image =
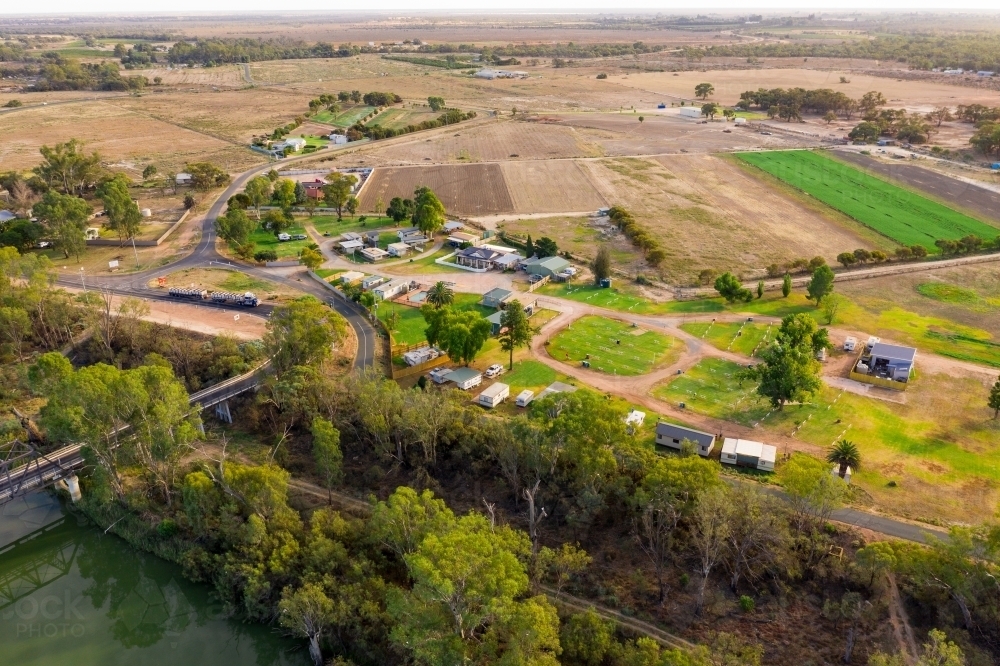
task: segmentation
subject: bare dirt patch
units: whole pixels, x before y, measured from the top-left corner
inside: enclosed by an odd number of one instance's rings
[[[209,291],[254,292],[266,304],[277,304],[293,300],[301,296],[301,292],[272,282],[252,277],[239,272],[222,269],[187,269],[168,274],[163,290],[173,286],[204,289]],[[151,280],[148,286],[160,288],[157,280]]]
[[[627,207],[658,240],[669,256],[660,269],[672,281],[686,283],[702,269],[734,270],[748,277],[760,275],[770,263],[782,263],[795,258],[822,255],[832,262],[839,252],[858,247],[872,247],[859,232],[843,226],[752,178],[726,160],[706,155],[678,155],[654,159],[626,158],[581,162],[607,201]]]
[[[450,213],[458,215],[480,215],[511,211],[515,209],[500,167],[496,164],[472,164],[465,165],[423,167],[379,168],[371,176],[362,193],[360,210],[374,210],[379,198],[386,206],[393,197],[412,198],[414,190],[421,186],[427,186],[435,192]]]
[[[516,211],[523,214],[595,210],[608,205],[607,201],[598,191],[575,160],[549,160],[547,161],[509,162],[500,165]]]
[[[193,67],[160,68],[143,70],[142,74],[152,81],[157,77],[161,78],[163,85],[184,86],[203,86],[242,87],[246,85],[243,75],[243,64],[223,64],[211,68]]]

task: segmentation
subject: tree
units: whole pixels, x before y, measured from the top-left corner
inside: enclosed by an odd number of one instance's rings
[[[892,570],[897,561],[893,547],[889,542],[875,541],[861,548],[856,552],[854,566],[863,580],[867,578],[865,585],[870,591],[874,586],[876,579]]]
[[[343,209],[347,203],[352,192],[356,179],[353,175],[336,172],[332,172],[326,176],[327,184],[323,186],[324,199],[327,205],[337,210],[338,220],[342,220]]]
[[[762,298],[764,294],[764,281],[760,280],[758,283],[756,293],[758,299]]]
[[[773,406],[781,410],[786,402],[804,400],[821,388],[819,376],[819,364],[813,359],[812,337],[800,344],[793,343],[779,333],[778,340],[764,348],[759,355],[761,362],[752,367],[741,370],[739,374],[740,380],[758,381],[757,393],[768,399]]]
[[[136,236],[139,230],[142,218],[137,204],[131,197],[128,178],[123,174],[118,173],[113,179],[104,182],[97,190],[97,196],[102,199],[108,220],[108,227],[117,232],[121,243]]]
[[[525,246],[525,254],[527,258],[531,258],[535,256],[535,251],[534,244],[532,238],[530,234],[528,234]]]
[[[23,352],[24,341],[30,337],[32,329],[30,320],[24,309],[15,307],[0,307],[0,333],[13,347],[20,363],[24,363]]]
[[[823,611],[824,616],[837,622],[846,621],[848,629],[843,659],[844,663],[850,664],[856,639],[857,625],[864,619],[872,614],[872,605],[856,592],[846,592],[838,603],[828,599],[824,604]]]
[[[804,454],[796,453],[779,469],[777,476],[779,482],[787,496],[794,515],[793,522],[797,530],[801,532],[812,518],[820,522],[825,522],[833,511],[839,506],[847,490],[846,484],[836,476],[830,474],[829,468],[825,462]]]
[[[845,252],[838,254],[837,261],[847,268],[855,264],[857,260],[853,252]]]
[[[205,191],[215,187],[219,187],[228,184],[230,178],[228,174],[215,165],[208,162],[187,163],[185,169],[191,176],[191,181],[192,185],[196,190]]]
[[[605,245],[601,245],[598,249],[596,256],[591,265],[591,269],[593,273],[595,285],[599,285],[602,280],[610,277],[611,273],[611,256],[610,249]]]
[[[807,293],[809,298],[815,300],[818,307],[823,298],[833,292],[835,275],[829,266],[823,265],[815,269],[812,277],[807,285]]]
[[[729,108],[724,108],[722,111],[723,116],[727,119],[727,122],[732,119],[736,118],[736,110]]]
[[[713,85],[709,83],[700,83],[695,86],[695,95],[700,98],[704,100],[710,95],[714,93],[715,90]]]
[[[358,209],[359,203],[360,203],[357,197],[352,194],[352,195],[348,197],[345,207],[349,215],[355,215]],[[362,216],[361,222],[364,223],[364,219]]]
[[[445,108],[445,102],[444,98],[437,96],[429,96],[428,99],[428,103],[432,110],[433,111],[437,112]]]
[[[701,106],[701,115],[708,117],[710,119],[714,119],[714,116],[718,113],[719,109],[718,104],[714,103],[706,103]]]
[[[733,303],[738,300],[748,302],[754,298],[751,292],[743,287],[741,281],[729,271],[715,279],[714,288],[725,298],[728,303]]]
[[[308,247],[301,249],[299,257],[300,262],[308,268],[314,271],[321,266],[325,259],[321,252]]]
[[[644,121],[644,116],[639,116],[638,119],[641,125]]]
[[[730,589],[737,593],[740,581],[747,580],[755,587],[765,575],[777,576],[785,562],[790,543],[785,515],[777,500],[753,485],[737,484],[728,491],[730,501],[725,516],[729,525],[723,562],[730,575]]]
[[[923,645],[924,653],[917,662],[917,666],[965,666],[966,662],[963,652],[959,646],[953,642],[948,641],[945,633],[933,628],[928,634],[930,642]]]
[[[848,439],[840,439],[831,449],[826,458],[828,462],[838,465],[838,473],[841,478],[845,478],[848,468],[852,468],[855,472],[860,469],[861,461],[860,453],[856,445]]]
[[[984,154],[996,153],[1000,158],[1000,123],[985,123],[977,130],[969,140],[969,143]]]
[[[317,416],[312,420],[311,431],[313,438],[313,446],[312,451],[317,470],[325,486],[330,494],[330,500],[332,504],[332,488],[343,481],[343,455],[340,445],[340,434],[330,421]]]
[[[430,305],[423,305],[421,311],[428,326],[424,333],[429,344],[436,345],[447,352],[452,359],[467,366],[472,362],[489,337],[491,329],[490,323],[476,311],[457,312],[450,307],[438,309]]]
[[[412,222],[423,233],[429,237],[438,231],[445,224],[445,208],[433,191],[426,187],[418,187],[414,193],[414,207],[412,217]]]
[[[561,642],[565,657],[577,663],[587,666],[599,666],[604,663],[605,657],[611,650],[614,643],[614,625],[604,620],[592,609],[570,616],[561,631]]]
[[[143,169],[142,176],[143,180],[145,181],[157,174],[157,168],[154,164],[149,164]]]
[[[824,114],[823,119],[828,125],[839,118],[836,112],[831,110]]]
[[[271,201],[272,185],[271,180],[264,176],[258,176],[249,181],[244,190],[244,194],[248,197],[250,205],[253,206],[256,212],[258,222],[261,218],[260,207]]]
[[[700,615],[704,602],[704,595],[708,579],[712,571],[722,560],[729,535],[729,525],[725,515],[730,501],[722,488],[714,488],[702,494],[695,506],[690,519],[689,540],[697,558],[697,572],[700,578],[696,602],[696,614]]]
[[[847,299],[839,294],[831,294],[825,298],[822,303],[823,310],[827,320],[827,324],[831,325],[835,324],[836,316],[841,307],[847,303]]]
[[[43,163],[35,168],[36,174],[51,187],[58,187],[66,194],[82,194],[85,189],[96,182],[100,173],[100,156],[96,151],[88,156],[82,152],[83,143],[72,138],[69,142],[58,144],[51,148],[44,145],[39,150],[44,159]]]
[[[872,113],[878,108],[886,104],[886,99],[883,94],[877,91],[871,91],[864,94],[858,102],[858,108],[866,115]]]
[[[865,121],[852,128],[847,137],[853,141],[861,141],[865,143],[875,143],[878,139],[882,132],[881,128],[877,123]]]
[[[666,599],[666,587],[664,581],[664,571],[668,554],[673,544],[673,534],[682,515],[682,511],[686,498],[677,496],[674,492],[674,488],[661,483],[644,483],[643,487],[637,490],[634,496],[634,501],[641,513],[635,521],[634,530],[637,543],[653,564],[659,590],[658,601],[662,606]]]
[[[426,298],[427,302],[431,304],[436,308],[440,308],[451,305],[454,301],[454,293],[451,287],[443,281],[438,281],[429,289]]]
[[[248,243],[250,235],[258,224],[249,218],[243,209],[229,207],[226,213],[215,219],[215,227],[217,235],[234,247],[244,246]]]
[[[328,357],[334,344],[341,340],[346,329],[344,319],[312,296],[303,296],[273,311],[267,323],[267,330],[264,336],[264,344],[275,368],[279,374],[298,365],[314,365]]]
[[[84,233],[86,224],[92,211],[90,205],[80,197],[62,194],[50,189],[44,195],[41,201],[32,208],[33,215],[43,222],[54,239],[56,248],[63,252],[65,258],[69,258],[71,254],[75,255],[78,261],[86,246]]]
[[[294,591],[289,586],[282,591],[282,598],[278,605],[278,620],[280,625],[294,634],[309,639],[309,652],[315,666],[323,666],[323,661],[320,645],[320,638],[332,620],[334,613],[334,603],[326,594],[321,585],[313,583],[305,583],[302,587]]]
[[[787,298],[790,294],[792,289],[792,280],[790,274],[785,273],[782,283],[782,293],[783,297]]]
[[[535,245],[536,252],[538,257],[541,258],[556,256],[558,252],[557,243],[549,237],[541,237]]]
[[[501,349],[509,352],[509,360],[510,368],[513,369],[513,353],[516,348],[530,346],[533,337],[538,332],[536,328],[532,326],[519,300],[513,299],[507,303],[505,309],[501,315],[501,331],[498,337]]]
[[[1000,377],[996,380],[990,391],[988,399],[988,407],[994,410],[994,420],[1000,416]]]
[[[404,199],[400,197],[393,197],[390,201],[389,205],[385,212],[393,221],[397,224],[413,215],[413,201],[409,199]]]
[[[272,199],[282,210],[289,210],[295,205],[297,200],[296,191],[296,182],[289,179],[281,179],[274,184]]]
[[[264,215],[263,222],[263,226],[271,231],[276,237],[291,226],[294,220],[291,215],[281,210],[270,210]]]

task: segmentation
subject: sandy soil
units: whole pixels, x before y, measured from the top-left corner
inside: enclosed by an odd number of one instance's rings
[[[550,160],[526,162],[508,162],[501,165],[502,172],[513,201],[515,211],[528,214],[580,210],[594,211],[610,204],[594,186],[587,174],[575,160]]]
[[[412,198],[414,190],[421,186],[428,186],[436,193],[449,213],[461,215],[489,214],[515,210],[501,168],[495,164],[471,164],[466,165],[390,168],[379,169],[374,172],[362,192],[360,210],[373,210],[379,198],[386,205],[394,197]]]

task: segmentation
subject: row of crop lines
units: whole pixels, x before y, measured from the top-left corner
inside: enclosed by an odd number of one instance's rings
[[[737,154],[742,160],[797,188],[882,234],[904,245],[922,244],[932,255],[941,252],[934,244],[939,239],[956,240],[971,233],[987,240],[998,234],[996,228],[927,198],[867,174],[835,160],[811,151],[797,150],[747,153]]]

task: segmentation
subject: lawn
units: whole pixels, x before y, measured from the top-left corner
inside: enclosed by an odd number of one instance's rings
[[[864,463],[855,479],[874,499],[898,514],[914,518],[944,518],[975,522],[991,516],[996,507],[996,488],[1000,487],[1000,462],[995,454],[1000,443],[1000,423],[991,419],[992,412],[985,407],[986,387],[975,379],[949,377],[942,375],[924,375],[909,388],[905,405],[847,393],[826,385],[810,402],[773,411],[749,383],[742,386],[733,378],[740,365],[718,359],[707,359],[653,392],[654,396],[675,405],[682,401],[692,411],[749,426],[758,425],[760,440],[767,441],[768,435],[789,436],[824,448],[844,437],[858,444]]]
[[[777,327],[770,324],[738,323],[687,323],[680,325],[681,329],[704,340],[719,349],[752,356],[762,344],[772,339],[777,331]]]
[[[338,221],[336,215],[316,215],[303,221],[313,226],[321,233],[329,233],[333,235],[337,235],[347,232],[355,232],[359,233],[368,231],[386,229],[386,234],[397,225],[389,217],[367,215],[364,222],[360,222],[357,216],[345,215],[342,221]]]
[[[444,257],[453,252],[454,248],[446,247],[438,250],[425,257],[418,259],[412,259],[403,263],[397,264],[392,267],[393,272],[406,275],[415,274],[432,274],[450,272],[462,272],[462,269],[456,268],[451,266],[436,264],[436,260]]]
[[[425,341],[424,329],[427,327],[419,308],[399,305],[395,305],[391,303],[380,303],[378,309],[378,316],[384,323],[390,312],[394,311],[400,316],[393,332],[393,342],[399,344],[416,344]],[[479,305],[482,296],[474,294],[455,294],[453,307],[459,311],[475,310],[485,317],[493,313],[493,309]]]
[[[525,389],[534,390],[536,394],[550,384],[558,379],[556,371],[541,362],[529,359],[527,360],[515,361],[513,370],[507,370],[499,380],[511,386],[511,395],[513,396]]]
[[[586,316],[577,320],[550,340],[546,350],[556,360],[577,363],[589,358],[592,369],[610,374],[633,376],[647,373],[658,366],[668,365],[678,359],[683,350],[683,344],[675,338],[619,321],[597,316]]]
[[[587,284],[549,283],[537,290],[538,294],[564,298],[600,307],[637,314],[647,314],[654,315],[676,313],[718,312],[724,309],[722,299],[709,299],[690,301],[672,301],[661,303],[653,302],[640,296],[631,294],[619,288],[602,288]]]
[[[275,250],[279,259],[296,258],[302,249],[313,244],[314,242],[306,233],[305,229],[301,226],[292,226],[284,231],[290,235],[306,234],[308,238],[298,241],[279,241],[272,232],[259,227],[250,235],[250,239],[255,245],[257,250]]]
[[[310,117],[310,120],[343,128],[348,128],[375,110],[375,107],[362,105],[347,109],[335,114],[327,110],[322,111]]]
[[[932,254],[941,253],[934,243],[939,239],[956,240],[971,233],[989,240],[998,234],[996,228],[918,194],[889,183],[829,157],[812,151],[797,150],[742,153],[736,155],[745,162],[755,166],[895,241],[905,245],[922,245]]]

